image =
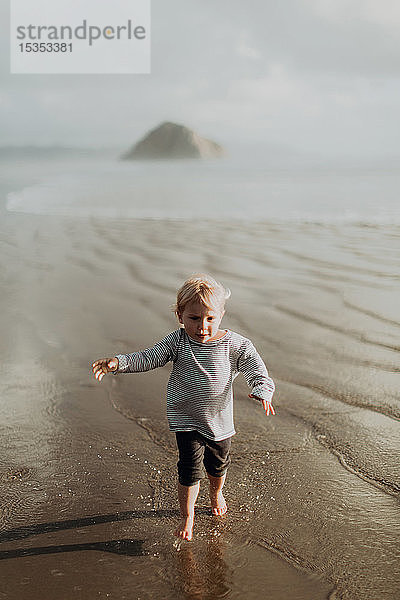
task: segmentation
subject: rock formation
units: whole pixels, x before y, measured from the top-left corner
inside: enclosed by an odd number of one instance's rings
[[[164,122],[156,128],[152,130],[140,140],[126,153],[121,157],[128,160],[143,159],[176,159],[209,158],[219,157],[223,155],[223,148],[214,142],[201,137],[196,133],[185,126],[169,122]]]

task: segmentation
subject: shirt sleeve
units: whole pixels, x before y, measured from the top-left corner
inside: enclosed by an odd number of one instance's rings
[[[251,389],[252,394],[264,400],[271,401],[275,388],[274,382],[269,376],[266,366],[256,349],[250,340],[246,340],[244,348],[240,354],[238,360],[238,371],[243,373],[247,383]]]
[[[116,354],[119,365],[116,373],[132,373],[149,371],[165,365],[170,361],[175,359],[178,339],[177,332],[173,332],[152,347],[148,348],[144,350],[127,354]]]

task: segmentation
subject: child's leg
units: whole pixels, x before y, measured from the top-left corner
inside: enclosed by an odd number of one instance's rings
[[[192,534],[194,522],[194,509],[200,487],[200,482],[198,482],[191,486],[185,486],[179,483],[178,484],[178,497],[182,519],[180,524],[175,531],[175,535],[183,539],[189,540],[192,538]]]
[[[231,438],[216,442],[211,440],[207,440],[204,456],[204,463],[210,484],[210,495],[212,514],[218,516],[224,515],[227,511],[227,505],[222,492],[226,477],[226,472],[230,463],[230,454]]]
[[[190,540],[192,536],[195,503],[199,492],[200,484],[199,480],[203,477],[202,465],[204,453],[204,445],[198,433],[193,430],[188,432],[177,432],[176,436],[179,453],[178,470],[179,479],[178,488],[178,497],[182,519],[180,525],[175,531],[175,535],[183,539]]]
[[[227,512],[227,505],[224,497],[222,493],[222,489],[226,478],[226,473],[222,476],[218,477],[214,477],[207,473],[209,479],[210,485],[210,498],[211,502],[212,514],[217,516],[221,516]]]

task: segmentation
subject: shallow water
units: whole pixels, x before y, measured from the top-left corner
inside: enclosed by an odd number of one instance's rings
[[[42,599],[58,597],[99,598],[261,598],[373,600],[396,598],[400,574],[398,558],[400,473],[398,463],[400,406],[398,393],[400,320],[398,313],[400,249],[400,225],[324,222],[236,221],[106,219],[100,210],[100,216],[49,215],[7,211],[4,196],[0,229],[2,246],[0,270],[3,281],[1,354],[2,430],[0,539],[2,566],[0,597]],[[233,462],[226,487],[229,514],[220,522],[209,515],[206,486],[202,486],[194,542],[177,545],[172,535],[177,516],[174,440],[166,425],[164,395],[169,367],[145,374],[106,378],[99,386],[89,374],[89,365],[99,356],[147,347],[177,326],[169,309],[181,280],[192,271],[210,271],[233,290],[223,325],[250,337],[264,358],[277,385],[275,418],[265,418],[259,406],[248,398],[244,382],[237,379],[235,391],[236,434],[232,452]],[[10,174],[4,185],[18,193]]]
[[[80,217],[189,220],[194,219],[241,221],[296,222],[386,224],[400,224],[400,211],[398,200],[400,177],[398,165],[342,165],[286,164],[274,165],[270,157],[256,156],[232,156],[216,161],[121,161],[115,156],[82,153],[77,157],[55,153],[52,157],[23,156],[19,160],[6,160],[4,156],[0,157],[0,166],[6,170],[8,182],[15,182],[7,196],[7,207],[10,211],[34,214]]]

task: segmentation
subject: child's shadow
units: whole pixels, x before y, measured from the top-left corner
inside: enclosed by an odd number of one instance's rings
[[[71,520],[59,521],[24,526],[0,533],[0,542],[9,542],[45,533],[84,527],[111,522],[115,522],[140,518],[158,518],[179,516],[179,510],[137,510],[103,515],[98,515]],[[47,546],[43,546],[0,551],[0,560],[36,555],[87,550],[94,550],[130,556],[144,556],[149,554],[143,548],[144,540],[121,539],[102,542]],[[210,514],[210,509],[197,509],[196,514]]]
[[[0,560],[44,554],[49,554],[88,550],[96,550],[104,552],[109,552],[122,555],[135,556],[143,556],[149,554],[142,549],[143,540],[138,540],[123,539],[119,540],[114,540],[106,542],[86,543],[67,545],[43,546],[28,548],[23,548],[12,550],[0,551]]]

